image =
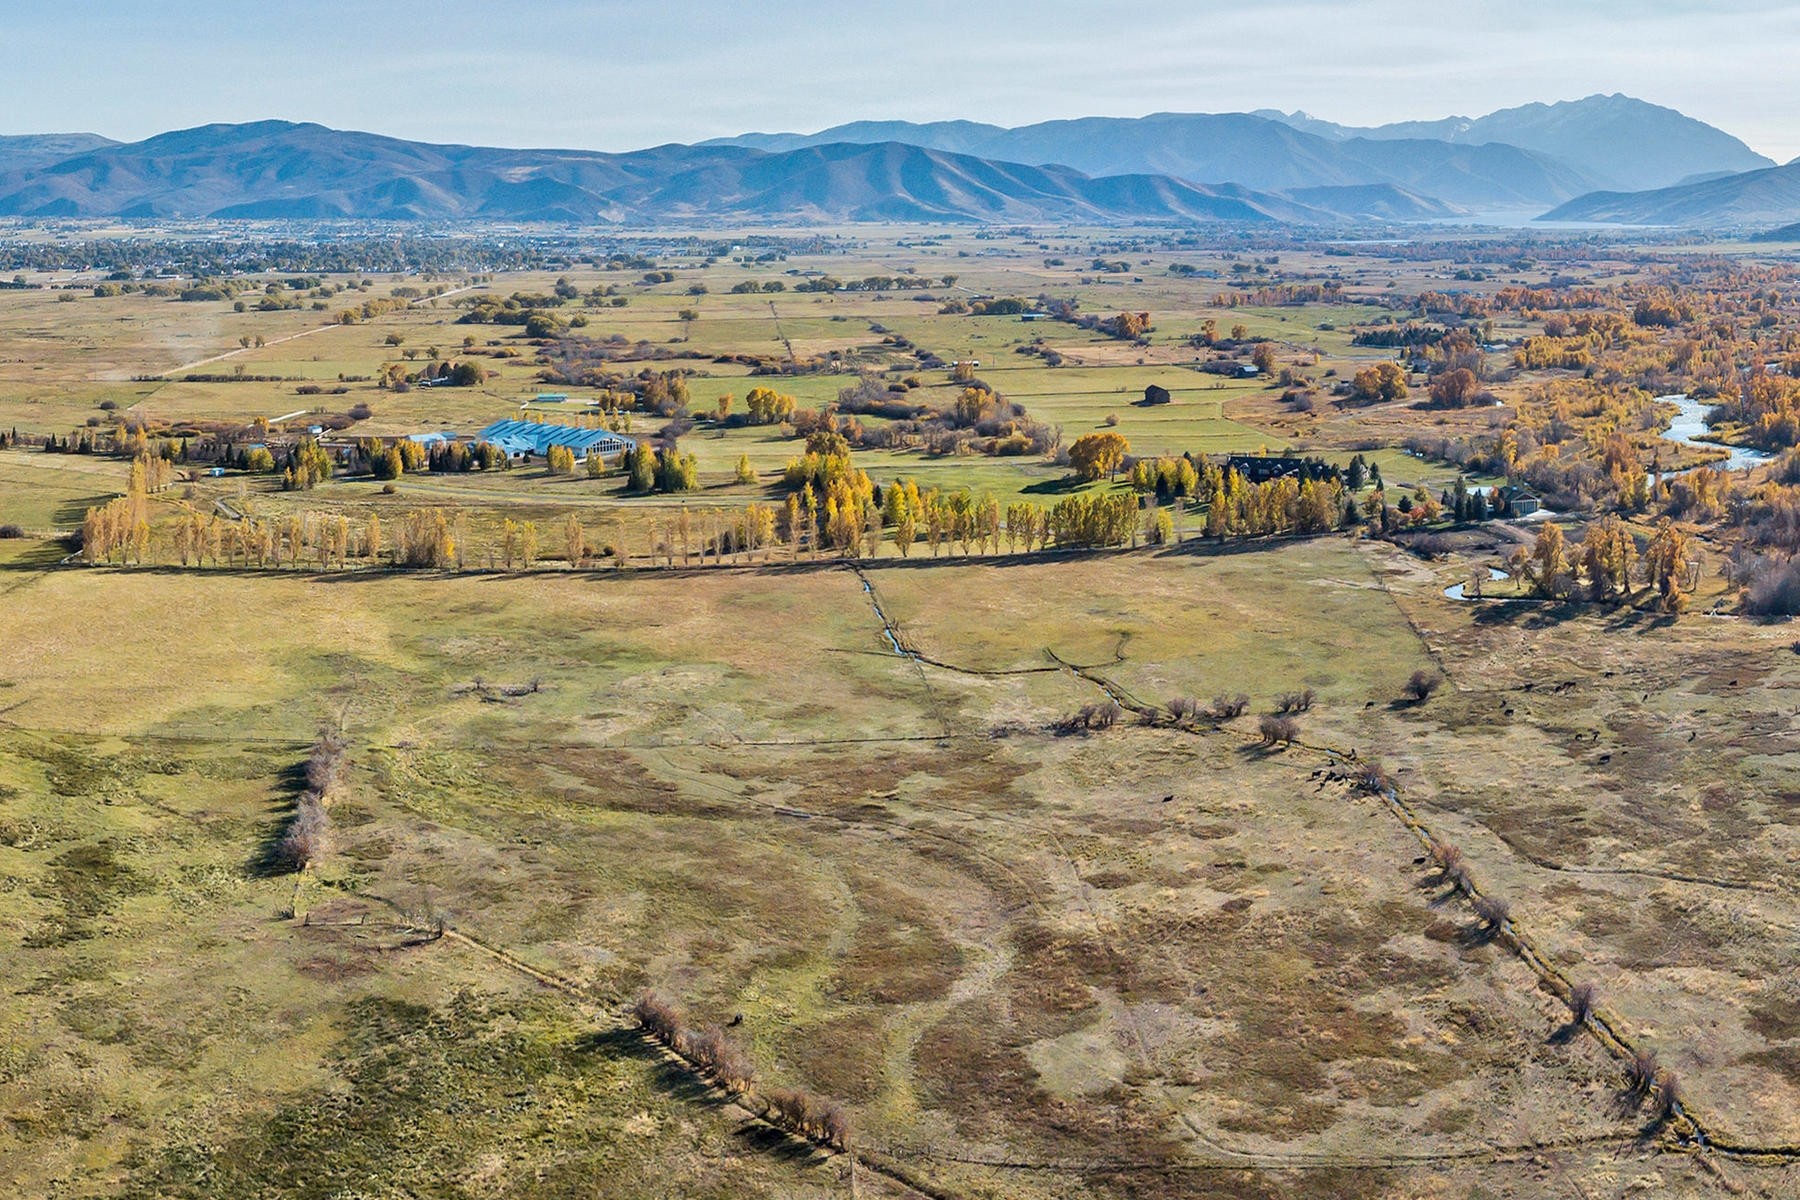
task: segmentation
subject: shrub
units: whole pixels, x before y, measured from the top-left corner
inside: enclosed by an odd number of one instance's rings
[[[1448,880],[1452,872],[1463,866],[1464,860],[1463,852],[1454,844],[1434,838],[1431,842],[1428,851],[1429,857],[1439,870],[1441,876]]]
[[[1413,672],[1406,684],[1404,690],[1405,697],[1415,703],[1423,703],[1438,689],[1442,682],[1442,677],[1434,672],[1422,669]]]
[[[1173,721],[1178,724],[1186,723],[1200,714],[1200,708],[1197,701],[1191,697],[1178,696],[1171,699],[1167,704],[1167,708]]]
[[[666,1045],[672,1045],[683,1024],[684,1017],[679,1007],[658,993],[648,990],[640,994],[633,1006],[633,1014],[642,1029]]]
[[[1510,905],[1505,899],[1483,895],[1474,898],[1471,906],[1486,932],[1497,932],[1510,916]]]
[[[278,857],[290,870],[301,871],[322,858],[330,849],[330,825],[322,801],[315,793],[307,792],[302,794],[296,806],[295,812],[281,838],[278,849]]]
[[[1372,795],[1382,795],[1394,790],[1394,784],[1388,770],[1377,760],[1370,760],[1363,763],[1355,778],[1356,785],[1363,791]]]
[[[1309,712],[1315,701],[1317,695],[1312,688],[1306,688],[1298,692],[1285,693],[1276,700],[1276,711],[1282,714]]]
[[[346,743],[341,733],[328,729],[322,730],[315,742],[305,765],[305,775],[308,787],[327,802],[341,779]]]
[[[1745,610],[1752,615],[1767,616],[1800,614],[1800,558],[1766,558],[1757,560],[1751,569],[1744,601]]]
[[[1263,745],[1292,744],[1299,737],[1299,728],[1297,723],[1292,717],[1267,714],[1260,718],[1258,727]]]
[[[1242,716],[1247,710],[1250,704],[1250,697],[1242,692],[1232,696],[1221,694],[1214,698],[1208,710],[1213,719],[1226,720]]]
[[[1587,1024],[1593,1015],[1598,996],[1598,986],[1591,982],[1583,982],[1572,987],[1567,1000],[1573,1023],[1583,1025]]]
[[[820,1132],[825,1143],[840,1150],[848,1150],[851,1138],[851,1123],[847,1112],[835,1102],[826,1102],[820,1121]]]
[[[1634,1052],[1627,1066],[1628,1091],[1640,1101],[1648,1097],[1655,1087],[1659,1071],[1658,1060],[1653,1052],[1641,1049]]]
[[[1672,1069],[1663,1068],[1657,1071],[1651,1091],[1656,1107],[1656,1116],[1661,1121],[1667,1121],[1674,1117],[1681,1103],[1681,1095],[1678,1076]]]
[[[24,531],[18,524],[12,523],[0,524],[0,539],[18,539],[24,537]]]
[[[801,1090],[773,1089],[764,1095],[768,1105],[766,1116],[774,1123],[809,1140],[840,1149],[848,1149],[851,1131],[850,1121],[844,1110],[834,1102],[821,1099]]]

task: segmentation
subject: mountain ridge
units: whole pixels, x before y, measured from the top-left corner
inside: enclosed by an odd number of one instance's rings
[[[977,122],[858,121],[807,134],[747,134],[700,143],[784,151],[832,141],[891,140],[1018,162],[1059,163],[1093,174],[1151,170],[1205,183],[1225,179],[1262,189],[1390,184],[1463,206],[1555,205],[1590,191],[1666,186],[1692,176],[1758,169],[1774,164],[1731,135],[1665,107],[1616,94],[1497,110],[1479,118],[1457,117],[1370,127],[1340,125],[1299,112],[1155,113],[1133,118],[1093,117],[1047,121],[1010,128]]]
[[[241,125],[211,124],[87,150],[47,165],[7,158],[0,146],[0,215],[20,217],[463,220],[472,219],[623,222],[665,219],[743,219],[1115,222],[1136,221],[1333,222],[1328,211],[1237,185],[1207,186],[1141,172],[1097,179],[1072,169],[999,162],[896,143],[839,144],[774,154],[740,147],[668,145],[620,154],[580,150],[512,149],[418,142],[309,123],[261,121]]]
[[[1497,110],[1477,118],[1456,116],[1367,127],[1341,125],[1305,113],[1258,109],[1258,114],[1328,138],[1386,140],[1426,138],[1467,145],[1503,143],[1580,165],[1611,190],[1634,191],[1675,185],[1689,176],[1750,171],[1775,165],[1774,161],[1756,152],[1735,137],[1675,110],[1614,92],[1549,103],[1538,102]]]
[[[1784,224],[1800,220],[1800,162],[1669,187],[1628,192],[1603,191],[1576,198],[1540,216],[1542,221],[1576,221],[1649,226],[1714,226]]]

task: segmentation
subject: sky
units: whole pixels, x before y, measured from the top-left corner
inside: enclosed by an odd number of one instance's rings
[[[655,0],[428,0],[6,0],[0,10],[0,133],[91,131],[126,141],[207,122],[285,118],[436,142],[622,150],[752,131],[812,131],[853,119],[970,119],[1010,125],[1077,116],[1295,108],[1350,125],[1481,113],[1512,105],[1618,91],[1672,107],[1724,129],[1781,162],[1800,156],[1800,107],[1792,102],[1791,66],[1800,56],[1800,6],[1775,0],[1557,0],[1262,0],[1102,3],[1085,0]]]

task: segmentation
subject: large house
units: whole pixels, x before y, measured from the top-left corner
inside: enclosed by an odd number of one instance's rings
[[[607,430],[581,427],[551,422],[534,422],[506,419],[491,423],[477,434],[478,440],[495,445],[514,458],[544,457],[552,446],[565,447],[573,451],[578,462],[590,456],[616,457],[636,448],[636,439]]]
[[[1498,489],[1498,496],[1511,516],[1526,516],[1538,512],[1542,506],[1541,501],[1537,496],[1521,486],[1508,484]]]
[[[1298,457],[1267,455],[1232,455],[1227,458],[1226,470],[1237,472],[1247,483],[1258,484],[1277,478],[1289,476],[1305,476],[1307,468],[1306,460]]]

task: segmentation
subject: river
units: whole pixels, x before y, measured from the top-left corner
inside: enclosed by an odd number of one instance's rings
[[[1716,469],[1737,470],[1744,469],[1771,461],[1777,456],[1768,452],[1745,447],[1725,446],[1718,442],[1706,440],[1709,433],[1705,418],[1712,407],[1681,393],[1657,397],[1657,401],[1674,403],[1680,412],[1662,436],[1668,440],[1702,448],[1725,449],[1729,455],[1724,461],[1706,464]]]

